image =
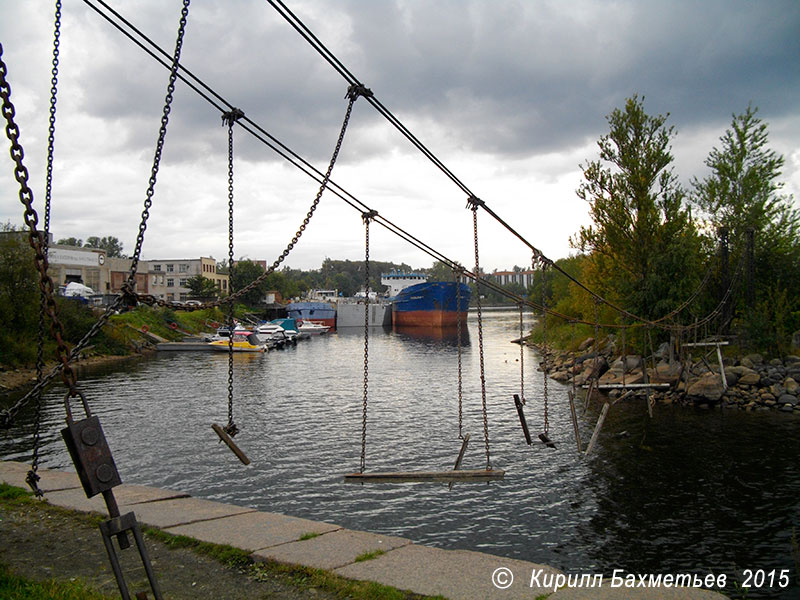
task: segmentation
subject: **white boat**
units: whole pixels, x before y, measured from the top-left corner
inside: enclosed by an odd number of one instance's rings
[[[308,321],[298,321],[298,332],[302,334],[319,335],[327,333],[330,329],[330,327],[326,325],[319,323]]]

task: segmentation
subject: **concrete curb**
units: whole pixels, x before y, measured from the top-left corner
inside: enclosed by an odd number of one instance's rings
[[[250,552],[254,560],[269,560],[327,570],[346,578],[371,581],[424,595],[441,595],[452,600],[530,600],[553,590],[530,586],[532,573],[539,572],[541,577],[559,574],[558,570],[548,566],[471,551],[440,549],[414,544],[408,539],[349,530],[334,524],[304,519],[191,497],[185,493],[143,486],[123,484],[113,489],[122,513],[133,510],[141,523],[160,528],[167,532],[217,544],[225,544]],[[40,469],[40,486],[46,493],[45,499],[51,504],[78,511],[106,514],[106,507],[100,495],[87,500],[76,474],[44,469]],[[633,590],[604,588],[602,589],[564,589],[549,596],[553,600],[577,600],[587,598],[627,599],[720,600],[727,597],[715,592],[694,588]],[[26,489],[25,477],[30,467],[16,462],[0,461],[0,482]]]

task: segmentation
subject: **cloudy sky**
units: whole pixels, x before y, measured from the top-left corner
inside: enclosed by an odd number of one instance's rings
[[[674,170],[685,184],[707,173],[703,161],[736,114],[752,103],[769,126],[771,147],[785,156],[784,191],[800,200],[800,5],[796,0],[613,1],[573,0],[284,0],[317,36],[443,163],[496,212],[553,259],[569,255],[569,237],[588,222],[587,205],[574,194],[582,179],[579,165],[597,157],[597,139],[607,132],[606,116],[634,93],[644,97],[649,114],[666,114],[678,133],[673,142]],[[52,227],[55,238],[115,235],[132,252],[145,195],[169,73],[79,0],[63,0]],[[324,172],[344,115],[346,83],[264,0],[193,0],[181,63],[256,122]],[[450,258],[472,267],[472,226],[465,195],[362,98],[356,104],[333,179],[353,195]],[[142,258],[227,257],[227,143],[219,112],[183,84],[178,84]],[[319,186],[241,129],[236,128],[236,257],[272,260],[282,251],[302,220]],[[38,209],[43,206],[54,6],[52,1],[0,2],[0,37]],[[363,259],[363,227],[359,213],[334,196],[326,195],[301,241],[285,263],[295,268],[318,268],[324,258]],[[171,54],[181,6],[179,0],[107,1]],[[480,212],[481,265],[486,271],[530,264],[529,250]],[[432,259],[378,227],[371,228],[371,258],[431,266]],[[22,224],[22,211],[7,154],[0,172],[0,221]]]

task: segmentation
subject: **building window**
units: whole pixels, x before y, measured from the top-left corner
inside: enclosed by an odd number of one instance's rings
[[[174,287],[174,279],[172,278],[167,278],[167,287]]]
[[[180,293],[179,298],[180,301],[183,302],[187,301],[188,297],[188,294],[186,293]]]
[[[169,272],[173,272],[174,270],[174,265],[172,264],[167,264],[166,267],[166,271]]]
[[[153,278],[153,282],[152,282],[154,286],[158,284],[158,276],[154,275]]]
[[[160,272],[161,270],[161,265],[159,264],[155,264],[157,265],[153,265],[153,271],[156,272]]]
[[[187,273],[189,270],[189,265],[185,264],[180,264],[179,267],[179,272],[182,273]]]
[[[179,281],[179,286],[182,287],[186,287],[187,285],[187,278],[181,278]]]

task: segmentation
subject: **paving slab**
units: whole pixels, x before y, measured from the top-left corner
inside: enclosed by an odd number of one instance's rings
[[[298,541],[304,534],[322,534],[341,529],[339,525],[287,516],[273,513],[257,512],[250,512],[243,514],[231,515],[219,519],[197,522],[165,529],[169,533],[188,536],[203,541],[219,544],[226,544],[251,552],[269,547]]]
[[[39,486],[44,492],[75,488],[79,488],[81,484],[76,473],[65,472],[45,469],[39,469],[37,472],[40,477]],[[30,468],[30,465],[24,463],[13,461],[0,461],[0,482],[28,490],[30,489],[25,479]]]
[[[255,551],[252,556],[256,560],[273,560],[288,564],[297,564],[317,569],[332,570],[355,562],[357,557],[373,552],[387,552],[412,543],[410,539],[341,529],[305,540],[287,543]]]
[[[220,519],[234,515],[256,512],[253,508],[236,506],[212,501],[189,497],[143,503],[121,507],[122,512],[126,507],[135,511],[138,521],[142,523],[163,529],[203,521]]]
[[[130,484],[123,484],[112,489],[121,511],[126,512],[125,508],[130,507],[138,513],[138,504],[154,502],[171,499],[188,498],[188,494],[180,492]],[[82,487],[69,489],[61,490],[45,493],[45,500],[52,504],[73,510],[106,514],[108,510],[101,494],[88,499]]]
[[[532,570],[541,568],[544,573],[559,574],[558,570],[547,566],[475,552],[462,550],[446,550],[412,544],[391,551],[374,559],[352,564],[333,570],[336,574],[352,579],[372,581],[424,595],[441,595],[452,600],[530,600],[553,590],[529,587]],[[503,589],[496,587],[495,582],[503,586],[512,579],[514,583]]]

